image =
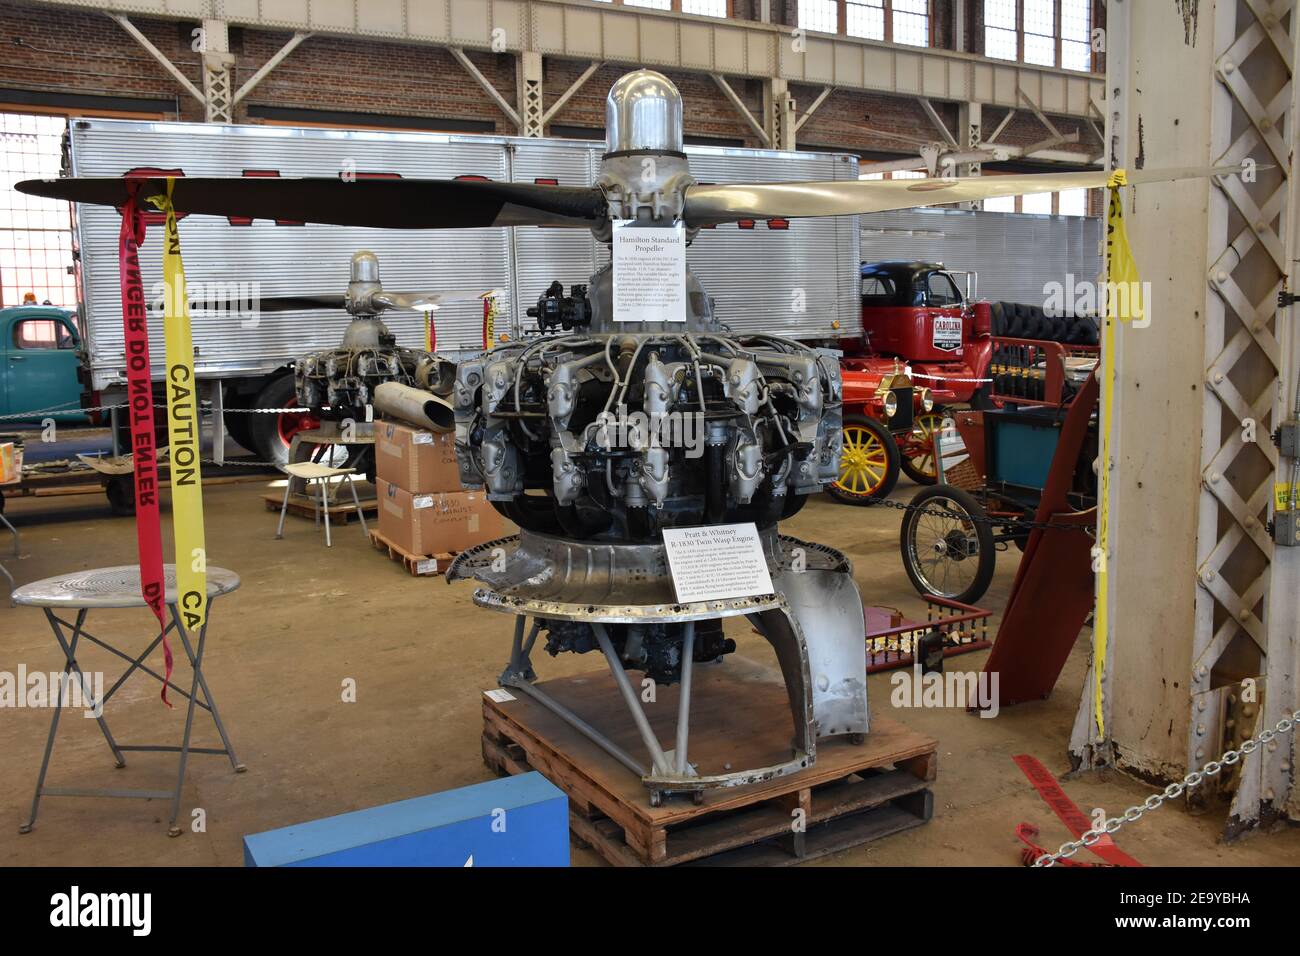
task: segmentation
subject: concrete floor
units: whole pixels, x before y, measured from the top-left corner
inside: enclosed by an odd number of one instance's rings
[[[205,671],[247,774],[235,775],[222,757],[196,756],[184,790],[183,821],[196,806],[206,813],[206,832],[166,837],[167,802],[47,798],[33,833],[21,836],[48,726],[48,709],[0,708],[0,865],[240,865],[243,834],[489,779],[479,755],[480,692],[494,685],[508,652],[509,628],[506,618],[471,607],[471,585],[412,578],[365,542],[357,525],[336,529],[333,550],[325,549],[308,521],[290,519],[284,541],[273,541],[275,516],[263,508],[264,482],[213,487],[206,492],[210,560],[240,573],[244,587],[216,604]],[[935,818],[929,825],[824,860],[836,865],[1018,865],[1017,823],[1038,824],[1043,844],[1054,847],[1070,836],[1011,761],[1014,754],[1033,753],[1057,774],[1067,771],[1066,746],[1089,650],[1084,631],[1051,699],[1002,711],[996,719],[978,719],[958,710],[897,710],[892,714],[941,741]],[[23,530],[23,559],[0,557],[20,583],[81,568],[134,562],[135,538],[131,519],[113,518],[100,496],[11,500],[6,514]],[[1179,807],[1166,807],[1120,833],[1119,846],[1145,864],[1250,866],[1300,863],[1300,827],[1219,843],[1222,809],[1194,817]],[[784,530],[849,552],[865,600],[917,613],[922,606],[904,575],[897,550],[898,511],[847,507],[823,498],[812,501]],[[51,785],[166,788],[174,772],[173,757],[134,753],[126,770],[116,771],[95,724],[76,714],[64,718],[50,776]],[[168,710],[158,701],[156,682],[135,676],[109,705],[110,724],[120,742],[174,742],[181,734],[185,709]],[[0,604],[0,671],[60,669],[61,657],[40,612]],[[1150,787],[1108,771],[1068,779],[1064,788],[1085,812],[1103,806],[1112,816],[1149,795]],[[146,611],[116,611],[90,617],[91,631],[143,647],[152,621]],[[543,677],[596,669],[592,656],[539,656]],[[1003,554],[987,605],[1003,606],[1019,552]],[[94,647],[81,658],[85,670],[104,669],[109,683],[120,670],[115,660]],[[734,628],[745,658],[771,661],[765,642]],[[874,709],[889,710],[889,675],[869,679]],[[950,668],[979,669],[985,653],[951,659]],[[197,719],[196,742],[216,742],[210,723]],[[574,864],[600,865],[594,853],[575,849]],[[343,682],[356,680],[356,703],[342,702]],[[895,496],[908,499],[915,490],[904,478]]]

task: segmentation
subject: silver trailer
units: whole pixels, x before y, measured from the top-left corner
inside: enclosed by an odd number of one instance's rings
[[[366,247],[376,253],[387,290],[504,289],[496,331],[515,338],[534,324],[525,314],[552,281],[583,285],[608,255],[586,229],[525,227],[460,230],[390,230],[188,216],[179,223],[190,294],[201,302],[235,297],[249,308],[195,311],[193,329],[197,375],[223,384],[225,407],[283,407],[292,398],[291,366],[297,355],[338,345],[350,318],[340,310],[258,314],[252,298],[345,290],[352,252]],[[69,123],[67,165],[74,176],[119,176],[133,170],[204,176],[393,176],[445,179],[460,177],[579,186],[594,183],[603,143],[442,134],[84,119]],[[744,223],[701,230],[689,253],[691,267],[713,299],[722,322],[737,333],[763,331],[816,340],[858,336],[861,328],[858,292],[859,234],[857,217]],[[76,216],[89,385],[109,401],[125,382],[117,247],[120,218],[113,209],[83,205]],[[795,153],[690,146],[692,172],[703,183],[855,179],[857,157],[841,154]],[[437,349],[451,354],[482,349],[482,308],[463,302],[435,313]],[[162,228],[151,224],[140,254],[146,294],[161,288]],[[425,318],[412,311],[384,316],[402,346],[423,347]],[[252,416],[258,435],[239,434],[234,416],[226,416],[237,439],[263,454],[275,455],[275,432],[266,416]],[[156,377],[161,377],[161,322],[151,324]]]
[[[978,276],[978,289],[968,290],[988,300],[1044,305],[1050,283],[1066,284],[1070,275],[1075,283],[1093,282],[1101,271],[1103,226],[1101,218],[979,211],[945,208],[930,208],[894,211],[861,217],[861,252],[864,261],[905,260],[942,261],[947,267]]]

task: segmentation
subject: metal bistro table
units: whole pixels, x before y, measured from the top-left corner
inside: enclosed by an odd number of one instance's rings
[[[187,762],[190,753],[226,755],[237,773],[247,769],[238,762],[201,669],[211,608],[216,598],[239,588],[240,578],[231,571],[215,567],[207,569],[208,616],[198,634],[195,646],[178,613],[175,565],[165,565],[165,600],[171,620],[140,654],[134,657],[86,631],[84,626],[89,610],[148,607],[140,594],[140,569],[133,565],[87,570],[40,580],[17,588],[12,597],[16,604],[42,608],[65,657],[64,674],[75,674],[88,709],[98,712],[97,721],[119,769],[125,767],[125,751],[180,753],[176,784],[173,790],[89,789],[46,787],[45,781],[63,707],[61,699],[54,708],[29,820],[20,826],[21,834],[32,831],[42,796],[110,797],[172,800],[169,836],[179,836],[182,830],[176,824]],[[126,745],[115,742],[104,717],[103,707],[138,668],[189,700],[181,745]],[[75,656],[82,638],[127,661],[130,665],[97,702]],[[194,673],[189,693],[143,663],[166,635],[174,631],[178,634]],[[224,747],[220,748],[190,747],[195,705],[210,712]],[[76,609],[74,623],[57,616],[60,609]]]

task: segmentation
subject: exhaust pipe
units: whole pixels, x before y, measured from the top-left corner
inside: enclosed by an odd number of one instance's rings
[[[446,399],[429,392],[394,382],[386,382],[376,387],[374,397],[374,406],[386,414],[422,428],[427,428],[437,432],[449,432],[455,429],[454,410]]]

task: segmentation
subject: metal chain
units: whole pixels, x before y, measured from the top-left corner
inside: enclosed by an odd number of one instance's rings
[[[902,511],[913,511],[950,518],[962,522],[970,522],[987,524],[991,526],[1049,530],[1066,530],[1093,534],[1096,529],[1087,525],[1069,524],[1046,521],[1042,522],[1030,519],[1007,517],[993,517],[949,510],[929,503],[918,505],[900,502],[885,498],[875,498],[872,503]]]
[[[1102,827],[1090,829],[1077,840],[1064,842],[1056,853],[1042,855],[1033,862],[1034,867],[1053,867],[1057,861],[1071,857],[1081,849],[1095,845],[1103,835],[1114,834],[1124,826],[1137,821],[1146,813],[1158,809],[1168,800],[1178,798],[1185,792],[1202,784],[1207,777],[1215,777],[1224,767],[1238,763],[1243,756],[1254,752],[1261,744],[1266,745],[1280,735],[1289,733],[1300,724],[1300,709],[1288,716],[1283,718],[1273,727],[1244,742],[1238,749],[1227,751],[1217,760],[1207,762],[1201,769],[1188,774],[1179,782],[1171,784],[1163,791],[1149,796],[1142,804],[1130,807],[1120,816],[1107,819]]]

